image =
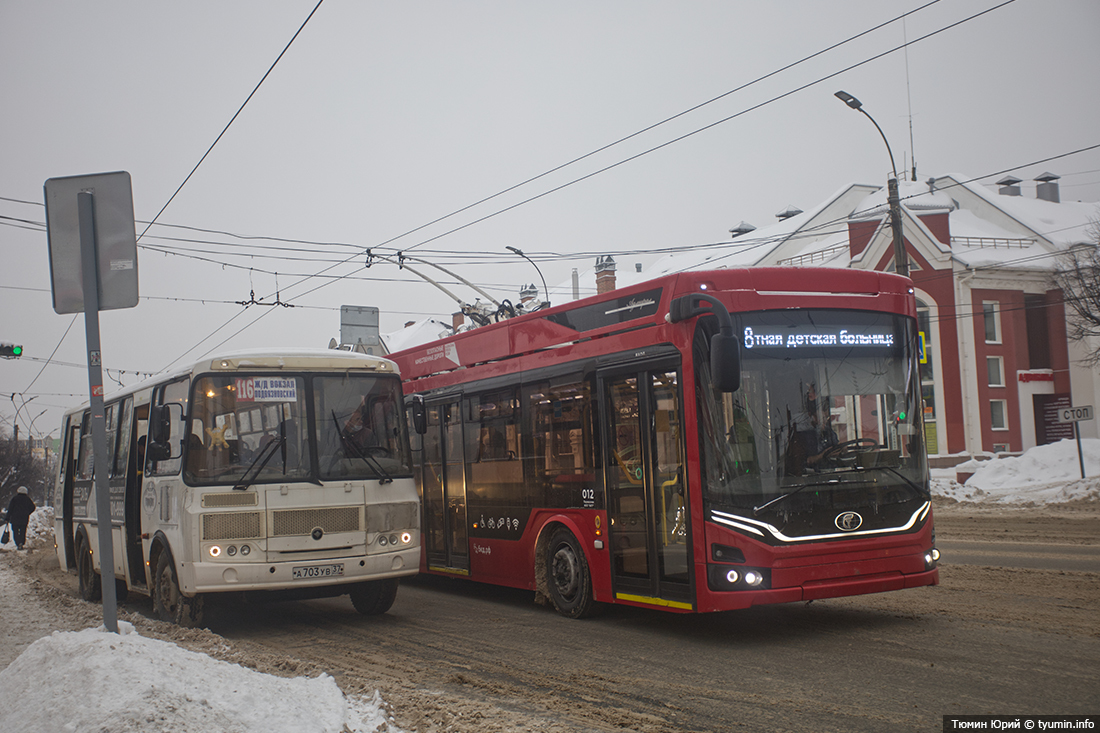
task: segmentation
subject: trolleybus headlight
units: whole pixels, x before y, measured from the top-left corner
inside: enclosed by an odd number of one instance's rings
[[[391,545],[397,545],[398,543],[398,538],[396,534],[389,536],[389,541]]]
[[[251,551],[251,546],[246,544],[241,546],[240,551],[241,555],[244,556],[249,555]]]
[[[226,548],[227,555],[231,557],[237,555],[237,547],[232,545],[231,545]]]
[[[407,544],[411,542],[412,536],[410,532],[404,532],[401,536],[401,540],[402,544]]]
[[[732,585],[737,583],[740,579],[740,575],[738,571],[734,569],[730,569],[726,574],[726,581]]]
[[[931,552],[931,557],[934,562],[938,562],[940,558],[940,554],[939,549],[933,548]]]
[[[379,535],[378,540],[379,545],[384,546],[388,545],[388,540],[386,536],[382,535]]]
[[[762,574],[749,570],[744,575],[744,581],[747,585],[755,587],[761,584],[763,580]]]
[[[210,556],[216,558],[220,556],[221,550],[220,546],[216,545],[212,545],[209,549]]]

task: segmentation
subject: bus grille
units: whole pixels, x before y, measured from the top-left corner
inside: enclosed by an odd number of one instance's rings
[[[202,536],[204,540],[253,539],[262,537],[262,512],[228,512],[226,513],[212,513],[202,515]]]
[[[273,523],[272,536],[294,536],[309,535],[315,527],[322,529],[325,533],[342,532],[353,532],[362,530],[361,507],[343,507],[288,510],[276,510],[272,512]]]
[[[256,506],[258,502],[258,496],[255,492],[245,491],[236,491],[231,493],[222,493],[206,494],[202,496],[201,505],[204,508],[217,508],[251,506]]]
[[[419,526],[419,504],[411,502],[409,503],[387,504],[373,505],[368,507],[367,526],[367,532],[372,533],[385,532],[415,528]]]

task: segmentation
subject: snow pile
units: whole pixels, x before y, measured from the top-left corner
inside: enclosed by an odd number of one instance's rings
[[[1082,439],[1081,446],[1086,478],[1082,480],[1076,440],[1065,440],[1033,448],[1019,456],[994,457],[989,460],[970,460],[947,471],[933,471],[932,488],[933,494],[963,502],[1031,505],[1058,504],[1081,500],[1100,501],[1100,439]],[[959,484],[954,478],[956,473],[974,473],[964,484]]]
[[[76,632],[56,632],[33,643],[0,674],[0,730],[19,731],[125,732],[170,730],[176,733],[251,733],[399,733],[383,711],[377,692],[371,701],[346,698],[330,676],[288,679],[267,675],[183,649],[172,643],[140,637],[129,623],[119,622],[120,634],[107,633],[103,627]]]

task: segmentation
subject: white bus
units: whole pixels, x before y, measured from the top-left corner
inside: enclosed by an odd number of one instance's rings
[[[185,626],[202,625],[204,594],[235,591],[256,592],[248,595],[303,598],[349,594],[356,609],[366,615],[386,613],[396,597],[398,578],[418,573],[420,561],[419,499],[413,479],[399,374],[390,360],[337,350],[246,351],[215,356],[105,397],[105,409],[114,569],[101,568],[93,475],[92,431],[89,405],[67,411],[62,424],[63,447],[54,485],[55,534],[60,567],[77,571],[81,597],[92,602],[102,598],[102,575],[114,579],[121,599],[128,590],[151,596],[158,616]]]

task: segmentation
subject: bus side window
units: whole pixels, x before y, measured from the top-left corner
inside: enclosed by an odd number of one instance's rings
[[[94,455],[90,414],[86,411],[82,421],[76,472],[76,478],[87,480],[92,479],[93,471]]]

